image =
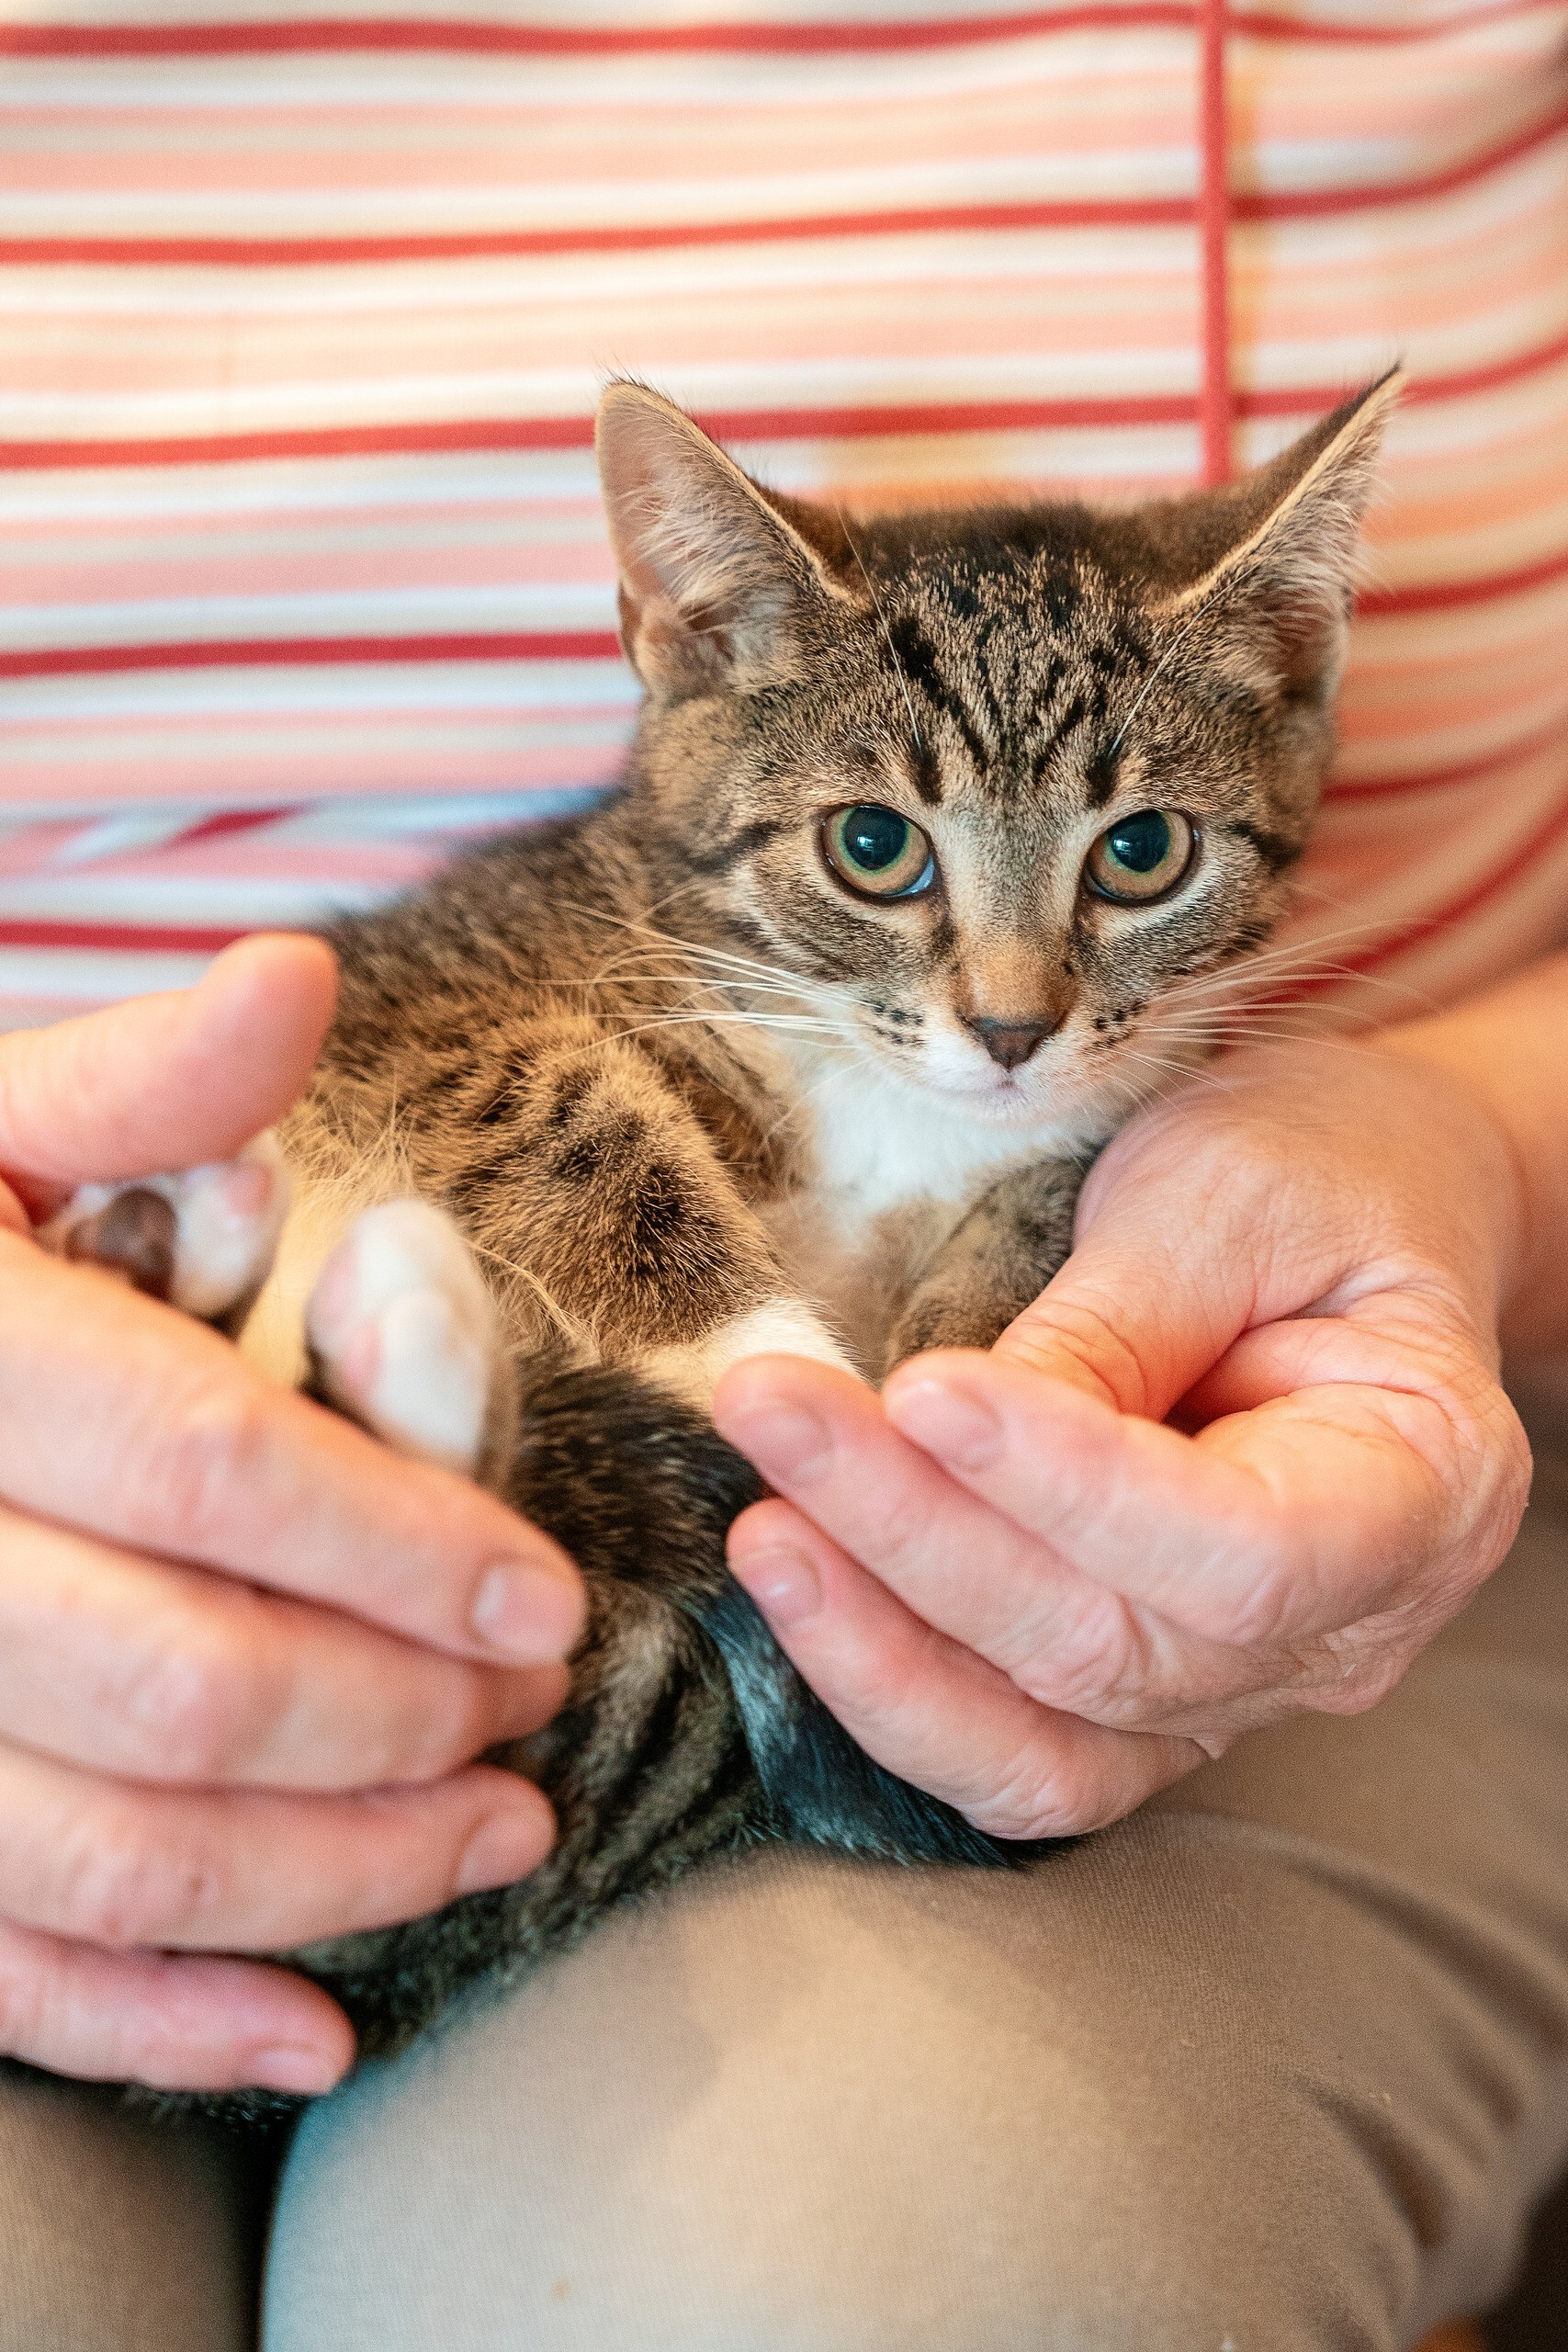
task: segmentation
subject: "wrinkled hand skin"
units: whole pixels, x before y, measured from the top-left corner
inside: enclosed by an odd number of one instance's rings
[[[70,2075],[210,2094],[260,2085],[289,2096],[329,2088],[355,2054],[349,2019],[321,1987],[264,1957],[307,1940],[410,1918],[470,1889],[508,1885],[548,1853],[555,1827],[546,1800],[516,1775],[474,1760],[495,1745],[534,1734],[559,1707],[582,1617],[581,1580],[557,1546],[465,1478],[393,1455],[357,1428],[254,1373],[217,1332],[158,1302],[177,1286],[174,1236],[204,1167],[215,1216],[240,1215],[257,1163],[237,1158],[305,1084],[333,1007],[335,967],[319,942],[254,940],[220,958],[199,987],[0,1042],[0,2054]],[[83,1184],[133,1187],[59,1241],[69,1263],[45,1239]],[[501,1617],[484,1606],[502,1563],[518,1573]]]
[[[1303,1042],[1236,1057],[1122,1132],[1093,1167],[1079,1204],[1073,1258],[988,1353],[944,1350],[903,1364],[878,1396],[834,1371],[775,1357],[734,1367],[719,1388],[715,1419],[775,1489],[731,1530],[730,1564],[804,1676],[875,1758],[1005,1838],[1073,1834],[1114,1819],[1253,1728],[1308,1709],[1347,1714],[1373,1706],[1506,1553],[1529,1493],[1529,1450],[1498,1375],[1500,1314],[1537,1348],[1561,1346],[1568,1322],[1554,1236],[1568,1207],[1568,1143],[1554,1071],[1568,1015],[1568,967],[1554,964],[1470,1012],[1359,1045]]]

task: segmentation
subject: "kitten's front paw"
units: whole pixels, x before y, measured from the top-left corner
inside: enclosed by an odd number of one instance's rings
[[[468,1246],[448,1216],[429,1204],[409,1198],[375,1206],[359,1216],[322,1266],[306,1309],[306,1331],[321,1392],[337,1407],[400,1453],[470,1475],[479,1466],[499,1380],[501,1354],[495,1309]]]
[[[270,1269],[289,1202],[289,1179],[279,1149],[270,1133],[255,1139],[232,1160],[124,1182],[84,1184],[38,1234],[42,1245],[69,1261],[92,1263],[121,1276],[134,1287],[202,1320],[222,1323],[236,1316],[254,1296]]]

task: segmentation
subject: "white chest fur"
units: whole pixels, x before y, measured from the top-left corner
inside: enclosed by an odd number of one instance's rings
[[[908,1282],[992,1182],[1010,1170],[1070,1152],[1078,1140],[1054,1120],[1010,1125],[983,1119],[972,1108],[857,1061],[815,1071],[795,1129],[801,1138],[796,1185],[762,1215],[799,1294],[818,1304],[866,1370],[879,1369],[886,1335]]]

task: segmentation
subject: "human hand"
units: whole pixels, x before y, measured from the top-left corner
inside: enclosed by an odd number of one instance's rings
[[[1302,1709],[1350,1713],[1371,1705],[1504,1555],[1529,1490],[1529,1448],[1496,1376],[1498,1297],[1519,1261],[1520,1182],[1507,1143],[1481,1094],[1439,1063],[1397,1050],[1304,1044],[1249,1056],[1133,1123],[1105,1150],[1084,1186],[1073,1258],[990,1353],[936,1351],[899,1366],[881,1396],[829,1368],[781,1356],[739,1363],[719,1384],[715,1420],[777,1490],[731,1530],[730,1565],[807,1679],[873,1757],[1002,1838],[1079,1832],[1116,1817],[1250,1728]]]
[[[219,1336],[89,1268],[60,1263],[28,1238],[29,1224],[78,1183],[226,1159],[284,1109],[304,1083],[330,1014],[336,975],[320,944],[285,938],[250,942],[221,957],[198,989],[0,1041],[0,2050],[63,2073],[191,2089],[326,2089],[353,2059],[353,2033],[335,2003],[302,1977],[240,1957],[419,1915],[462,1893],[522,1877],[547,1852],[554,1828],[544,1797],[513,1774],[469,1761],[494,1742],[533,1731],[559,1705],[582,1606],[575,1568],[551,1542],[467,1481],[398,1457],[309,1400],[266,1383]]]

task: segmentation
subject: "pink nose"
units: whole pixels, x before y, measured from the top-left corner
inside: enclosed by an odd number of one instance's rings
[[[1058,1024],[1055,1017],[998,1018],[987,1016],[964,1015],[964,1023],[979,1040],[991,1058],[1008,1071],[1024,1064]]]

